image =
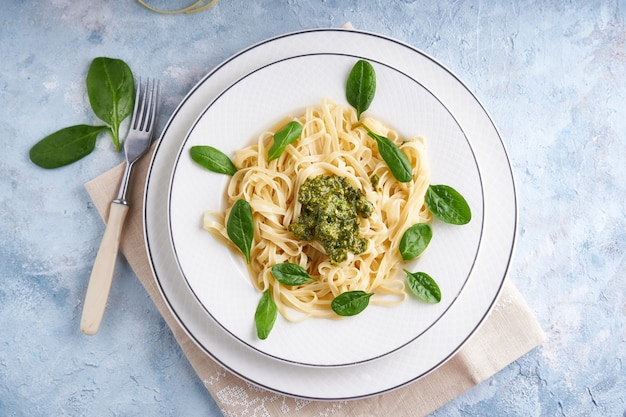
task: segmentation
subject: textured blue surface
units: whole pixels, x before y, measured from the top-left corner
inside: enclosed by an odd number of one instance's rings
[[[90,61],[97,56],[122,57],[137,74],[161,78],[164,116],[170,114],[189,89],[215,65],[248,45],[285,32],[318,27],[337,27],[350,20],[355,27],[395,37],[425,51],[457,74],[481,100],[494,119],[509,150],[517,182],[520,208],[518,241],[510,275],[537,316],[548,337],[546,343],[434,413],[433,416],[626,416],[626,37],[626,4],[622,1],[486,1],[424,2],[408,0],[257,0],[220,0],[214,8],[195,15],[160,16],[129,0],[27,2],[4,0],[0,17],[0,313],[0,416],[99,415],[157,415],[220,416],[220,411],[191,368],[166,325],[124,259],[120,256],[104,324],[96,338],[82,336],[78,326],[88,278],[104,227],[82,184],[121,162],[124,156],[114,152],[108,139],[100,140],[93,155],[71,166],[50,172],[37,168],[28,159],[28,149],[42,137],[70,124],[96,123],[85,94],[84,79]]]

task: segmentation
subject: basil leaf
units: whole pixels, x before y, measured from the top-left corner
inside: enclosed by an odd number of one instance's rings
[[[438,303],[441,299],[441,294],[440,289],[434,279],[424,272],[420,272],[412,273],[406,269],[404,270],[407,275],[407,283],[412,293],[422,300],[429,303]]]
[[[193,160],[203,167],[211,171],[232,176],[237,170],[236,166],[232,162],[229,157],[219,150],[210,146],[192,146],[190,149],[190,155]]]
[[[413,168],[408,158],[400,148],[388,138],[374,133],[366,127],[365,127],[368,132],[368,135],[376,140],[380,154],[394,176],[399,182],[410,182],[412,179],[412,172]]]
[[[360,119],[361,114],[368,109],[372,102],[375,95],[376,87],[376,77],[374,69],[370,63],[364,60],[359,60],[353,67],[347,78],[346,87],[346,98],[349,104],[353,106],[357,112],[357,119]]]
[[[314,281],[303,267],[297,264],[286,262],[272,266],[271,271],[273,276],[282,284],[292,286],[301,285],[309,282]]]
[[[93,60],[89,68],[86,80],[87,92],[92,109],[97,117],[109,125],[111,129],[113,143],[117,151],[121,150],[119,135],[119,128],[122,121],[131,114],[134,106],[135,89],[133,75],[127,64],[123,60],[102,57],[98,57]]]
[[[302,125],[297,121],[290,122],[280,130],[275,133],[272,147],[268,150],[268,161],[271,161],[281,156],[287,146],[288,145],[299,139],[302,133]]]
[[[369,293],[359,290],[345,292],[334,298],[331,304],[332,311],[341,316],[352,316],[360,313],[368,306],[369,300],[373,293]]]
[[[429,224],[425,223],[417,223],[410,227],[404,232],[399,245],[399,249],[403,259],[405,261],[411,260],[417,258],[427,248],[432,237],[432,230]]]
[[[258,337],[263,340],[267,338],[272,329],[276,319],[278,310],[276,305],[272,297],[269,289],[264,291],[258,304],[256,309],[254,318]]]
[[[47,136],[34,145],[29,152],[29,156],[32,162],[41,167],[49,169],[56,168],[70,164],[84,157],[89,154],[94,150],[97,137],[100,133],[108,128],[104,126],[76,125],[64,128]]]
[[[444,185],[430,185],[427,190],[425,197],[425,202],[428,208],[435,217],[447,223],[458,225],[468,224],[471,219],[471,210],[467,202],[461,194],[450,186]]]
[[[235,202],[231,210],[227,223],[227,233],[232,242],[241,250],[245,257],[248,264],[250,263],[250,254],[253,240],[254,230],[254,226],[251,206],[247,201],[240,199]]]

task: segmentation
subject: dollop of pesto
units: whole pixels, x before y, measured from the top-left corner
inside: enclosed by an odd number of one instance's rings
[[[298,192],[298,200],[302,205],[300,216],[298,220],[289,226],[289,230],[302,240],[311,241],[316,238],[323,246],[331,264],[336,265],[342,262],[346,259],[349,252],[356,254],[362,253],[367,249],[368,241],[359,235],[359,221],[357,216],[368,218],[374,210],[373,204],[367,200],[362,192],[351,185],[345,177],[330,175],[321,175],[308,178],[301,186]]]
[[[376,173],[372,174],[370,178],[370,182],[374,190],[377,190],[380,182],[380,178]]]

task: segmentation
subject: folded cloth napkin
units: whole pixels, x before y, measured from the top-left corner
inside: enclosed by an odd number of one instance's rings
[[[422,416],[428,414],[465,391],[485,380],[544,341],[544,335],[533,314],[511,280],[507,279],[497,302],[488,317],[475,333],[451,359],[434,371],[402,388],[373,397],[351,401],[310,401],[280,395],[255,386],[230,373],[208,356],[187,336],[170,311],[160,293],[151,270],[145,245],[142,217],[143,193],[147,171],[151,157],[147,154],[135,165],[130,187],[129,203],[131,208],[127,217],[121,245],[122,252],[167,323],[195,371],[226,416],[317,416],[321,415],[362,416],[401,415]],[[86,183],[86,188],[99,212],[106,221],[110,203],[117,193],[124,168],[122,164]]]

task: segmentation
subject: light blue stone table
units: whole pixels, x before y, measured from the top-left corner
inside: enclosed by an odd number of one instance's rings
[[[94,154],[70,166],[49,172],[31,164],[27,152],[36,141],[62,127],[80,123],[95,123],[83,84],[89,63],[96,56],[118,57],[128,62],[135,72],[160,78],[162,85],[162,114],[169,115],[196,82],[223,60],[251,44],[282,33],[304,29],[340,26],[348,21],[358,28],[397,38],[433,56],[462,79],[487,108],[498,127],[509,152],[516,180],[519,203],[519,229],[510,274],[547,334],[547,341],[485,382],[432,413],[438,416],[626,416],[626,11],[625,1],[532,1],[294,0],[220,0],[215,7],[194,15],[155,15],[132,0],[64,1],[5,0],[0,13],[0,416],[218,416],[222,414],[188,363],[161,316],[122,256],[119,260],[105,321],[97,338],[81,335],[79,323],[88,277],[105,227],[82,184],[122,162],[123,154],[114,152],[108,140],[99,140]],[[159,129],[167,122],[162,116]]]

